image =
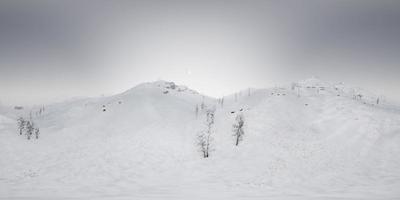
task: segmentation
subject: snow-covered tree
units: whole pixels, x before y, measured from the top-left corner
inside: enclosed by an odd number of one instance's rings
[[[36,139],[39,139],[40,132],[39,128],[34,128],[35,135]]]
[[[17,119],[17,122],[20,135],[22,135],[23,132],[25,128],[26,122],[24,118],[20,117]]]
[[[34,121],[33,123],[32,119],[28,120],[26,120],[22,117],[19,117],[17,120],[18,130],[19,128],[19,133],[21,136],[24,132],[26,136],[29,141],[34,133],[37,140],[38,139],[40,134],[40,132],[39,128],[35,126]]]
[[[236,146],[238,146],[240,141],[242,141],[244,133],[243,127],[244,125],[244,117],[242,113],[240,113],[236,116],[235,123],[234,125],[233,123],[233,135],[235,138],[236,142]]]
[[[202,131],[198,136],[198,144],[200,148],[200,150],[203,154],[204,159],[205,158],[209,157],[209,154],[212,149],[212,144],[211,144],[213,140],[212,136],[214,123],[215,114],[215,110],[211,110],[211,109],[206,111],[206,124],[205,130]]]
[[[29,121],[27,121],[26,124],[26,135],[28,140],[30,140],[31,137],[34,131],[34,126],[33,122]]]

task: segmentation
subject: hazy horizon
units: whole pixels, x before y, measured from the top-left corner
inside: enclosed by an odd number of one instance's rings
[[[301,2],[293,1],[116,1],[54,2],[50,1],[30,2],[5,1],[0,3],[0,102],[4,104],[41,104],[78,96],[93,96],[117,94],[133,87],[138,84],[162,79],[184,85],[210,96],[219,97],[249,87],[262,88],[285,84],[315,76],[327,82],[343,82],[347,85],[361,87],[372,92],[400,102],[399,80],[400,68],[400,2],[384,1],[310,1]]]

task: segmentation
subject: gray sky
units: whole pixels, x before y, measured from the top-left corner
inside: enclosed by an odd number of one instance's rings
[[[267,87],[316,76],[327,81],[344,82],[352,86],[359,86],[400,101],[400,1],[233,1],[177,1],[0,1],[0,101],[7,104],[44,103],[57,99],[76,96],[90,96],[119,93],[142,82],[160,79],[175,81],[212,96],[222,96],[247,87]]]

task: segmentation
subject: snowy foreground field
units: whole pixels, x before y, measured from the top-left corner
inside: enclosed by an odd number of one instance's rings
[[[32,107],[32,119],[40,130],[40,138],[27,140],[25,135],[19,135],[16,118],[21,117],[28,118],[31,109],[15,110],[4,108],[0,110],[0,199],[202,199],[396,199],[400,199],[400,108],[390,104],[362,90],[349,88],[343,85],[330,84],[314,79],[309,79],[287,87],[245,90],[239,93],[225,97],[223,101],[203,96],[185,87],[162,81],[142,84],[121,94],[108,97],[81,99],[44,106],[45,110],[38,115],[39,107]],[[215,107],[215,123],[212,128],[210,157],[204,158],[199,149],[197,137],[206,127],[206,110]],[[244,139],[236,147],[232,129],[237,114],[244,115]],[[196,104],[199,112],[196,117]]]

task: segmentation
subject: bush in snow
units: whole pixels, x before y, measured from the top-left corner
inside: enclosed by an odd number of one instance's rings
[[[240,113],[236,116],[235,123],[234,125],[233,123],[233,135],[235,138],[236,142],[236,146],[238,146],[239,142],[242,141],[244,133],[243,127],[244,125],[244,117],[242,113]]]
[[[209,157],[209,154],[212,149],[212,145],[211,144],[213,139],[212,136],[214,122],[215,116],[214,116],[215,111],[213,110],[207,110],[206,113],[206,125],[205,130],[202,131],[198,136],[198,144],[200,148],[200,150],[203,154],[204,159],[205,158]]]

